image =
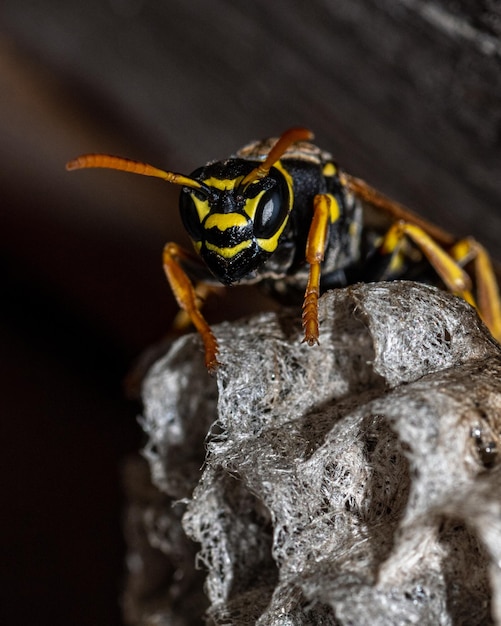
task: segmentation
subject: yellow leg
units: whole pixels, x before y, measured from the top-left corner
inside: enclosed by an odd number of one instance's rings
[[[471,237],[458,242],[451,250],[451,255],[462,265],[471,261],[473,265],[475,273],[477,307],[480,315],[494,337],[501,342],[501,302],[497,280],[489,255],[483,246]]]
[[[405,222],[396,222],[388,231],[384,238],[381,248],[382,254],[391,254],[400,243],[403,237],[408,237],[427,258],[448,289],[459,296],[471,291],[471,280],[467,273],[461,268],[453,257],[449,254],[438,244],[419,226]]]
[[[199,303],[196,292],[190,280],[179,263],[179,259],[191,257],[190,255],[175,243],[169,243],[164,247],[163,254],[163,267],[169,283],[180,308],[186,313],[197,330],[200,334],[204,344],[205,352],[205,362],[206,366],[209,371],[214,371],[219,364],[217,360],[218,346],[217,341],[212,331],[201,313],[199,309]]]
[[[211,294],[220,294],[224,291],[224,287],[213,286],[203,282],[198,282],[194,287],[197,308],[201,310],[207,300]],[[173,331],[182,333],[186,331],[192,323],[191,318],[185,310],[180,309],[173,321],[172,327]]]
[[[321,263],[324,258],[331,207],[331,199],[326,195],[317,195],[314,199],[314,212],[308,236],[306,250],[306,260],[310,265],[308,281],[303,304],[302,321],[304,336],[303,341],[311,345],[318,344],[319,331],[318,322],[318,301],[320,290]]]
[[[497,282],[494,270],[488,254],[482,246],[472,238],[461,240],[454,244],[447,252],[425,232],[419,226],[405,222],[398,222],[391,227],[385,237],[381,248],[382,254],[391,254],[401,241],[402,237],[407,236],[422,252],[450,291],[462,297],[468,302],[477,308],[481,317],[495,338],[501,342],[501,301]],[[461,266],[471,261],[474,265],[475,272],[476,302],[472,292],[471,279]]]

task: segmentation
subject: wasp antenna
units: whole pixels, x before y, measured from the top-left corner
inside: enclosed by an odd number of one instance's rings
[[[299,141],[308,141],[314,139],[314,134],[309,130],[305,128],[291,128],[284,132],[270,151],[264,162],[251,171],[242,181],[242,185],[247,185],[266,176],[271,168],[282,156],[291,145]]]
[[[146,163],[135,161],[128,159],[105,154],[89,154],[82,155],[73,160],[69,161],[66,165],[67,171],[90,168],[101,168],[112,169],[147,176],[160,178],[170,183],[181,185],[203,191],[207,191],[204,185],[200,182],[183,175],[158,169]]]

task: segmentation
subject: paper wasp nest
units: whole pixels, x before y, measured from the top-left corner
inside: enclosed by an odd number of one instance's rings
[[[136,539],[129,542],[130,571],[126,602],[129,622],[160,625],[199,623],[206,608],[209,623],[241,625],[355,624],[360,625],[501,624],[501,351],[466,303],[434,288],[412,283],[381,283],[351,287],[326,294],[321,301],[321,346],[302,345],[297,315],[266,314],[215,328],[221,347],[221,367],[215,380],[205,373],[198,337],[184,336],[151,369],[144,384],[144,429],[149,439],[145,450],[154,486],[135,499],[129,513],[129,536],[134,529]],[[165,560],[164,586],[155,580],[156,564],[162,553]],[[206,601],[201,592],[201,577],[205,579]]]

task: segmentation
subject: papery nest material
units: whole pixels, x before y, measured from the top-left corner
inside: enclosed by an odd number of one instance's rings
[[[398,282],[357,285],[327,293],[321,300],[320,346],[304,346],[296,313],[264,314],[236,323],[226,323],[214,328],[221,345],[221,366],[215,379],[206,375],[198,337],[184,336],[151,369],[143,386],[144,414],[142,423],[149,440],[144,452],[150,466],[153,484],[166,496],[165,509],[155,508],[156,524],[149,524],[146,535],[168,556],[171,549],[161,535],[174,524],[185,533],[200,545],[197,563],[206,569],[207,619],[212,624],[412,624],[501,624],[501,473],[499,459],[501,424],[501,351],[473,310],[463,301],[427,285]],[[165,609],[160,604],[148,614],[152,624],[196,624],[181,613],[191,600],[165,588]],[[136,596],[136,614],[149,612]],[[170,505],[178,500],[176,519]],[[146,561],[140,576],[149,576]]]

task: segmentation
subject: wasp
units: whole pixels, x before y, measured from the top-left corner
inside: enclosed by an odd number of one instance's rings
[[[305,343],[312,345],[319,341],[318,300],[323,291],[359,282],[405,279],[432,282],[463,298],[476,308],[496,339],[501,340],[501,304],[494,270],[487,251],[472,238],[458,239],[338,167],[330,155],[312,143],[313,134],[305,128],[291,128],[279,137],[250,143],[226,160],[210,162],[187,176],[155,168],[149,164],[104,154],[83,155],[69,162],[66,169],[108,168],[159,178],[181,187],[179,205],[182,222],[192,241],[195,252],[186,250],[175,243],[166,243],[163,252],[163,267],[177,302],[199,332],[204,343],[206,367],[211,371],[218,366],[218,342],[201,312],[200,286],[217,284],[258,283],[268,292],[285,302],[302,302],[302,323]]]

